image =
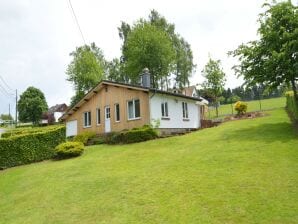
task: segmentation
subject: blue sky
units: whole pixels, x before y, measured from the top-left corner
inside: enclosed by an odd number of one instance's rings
[[[141,1],[130,0],[122,1],[72,0],[72,4],[77,16],[87,43],[94,42],[103,50],[105,57],[109,60],[120,55],[121,42],[119,38],[117,28],[122,21],[132,23],[142,17],[147,17],[151,9],[155,9],[170,22],[176,24],[176,31],[190,43],[194,56],[194,62],[197,66],[196,72],[191,79],[192,84],[202,83],[201,71],[208,60],[209,53],[213,58],[222,60],[222,66],[227,76],[227,87],[234,87],[241,84],[243,80],[237,80],[231,68],[238,61],[227,56],[227,52],[236,48],[240,44],[257,38],[257,20],[263,1],[257,0],[209,0],[159,1],[161,0]],[[59,103],[69,103],[70,98],[73,94],[72,86],[66,79],[65,71],[71,59],[68,54],[77,46],[81,46],[83,42],[70,9],[68,0],[53,0],[49,1],[31,0],[0,1],[0,75],[13,90],[17,89],[20,94],[29,86],[35,86],[44,92],[49,106]],[[8,104],[12,104],[10,109],[14,110],[14,98],[9,96],[0,88],[0,113],[8,113]],[[0,80],[1,86],[10,91]]]

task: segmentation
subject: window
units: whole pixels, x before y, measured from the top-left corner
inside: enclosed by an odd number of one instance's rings
[[[188,107],[186,102],[182,102],[183,117],[184,119],[188,119]]]
[[[98,107],[96,110],[96,122],[98,126],[101,122],[100,115],[100,110]]]
[[[162,117],[168,117],[168,103],[167,102],[163,102],[162,104],[161,102],[161,109]]]
[[[134,119],[140,118],[140,101],[141,100],[138,99],[134,100],[128,101],[127,105],[128,109],[128,118],[129,120]]]
[[[108,119],[110,119],[110,107],[107,107],[105,108],[106,112],[105,118]]]
[[[115,104],[115,121],[118,122],[120,121],[120,108],[119,104]]]
[[[84,128],[85,127],[91,127],[91,113],[89,110],[88,112],[84,112],[83,117]]]

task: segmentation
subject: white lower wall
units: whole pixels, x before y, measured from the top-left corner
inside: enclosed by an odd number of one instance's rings
[[[160,124],[159,128],[200,128],[200,110],[199,105],[197,105],[195,100],[188,99],[169,95],[156,93],[151,95],[150,100],[150,116],[151,124],[154,125],[156,120],[160,120]],[[161,108],[161,102],[167,102],[168,106],[169,120],[162,119]],[[188,106],[188,116],[189,120],[187,121],[183,120],[182,102],[187,102]]]
[[[54,112],[55,123],[56,122],[58,122],[60,117],[64,114],[61,112]]]

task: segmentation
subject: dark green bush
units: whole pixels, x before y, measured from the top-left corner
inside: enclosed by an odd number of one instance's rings
[[[287,101],[286,102],[287,106],[286,104],[287,109],[295,121],[298,122],[298,106],[296,101],[295,103],[295,100],[294,95],[292,91],[290,91],[286,93],[286,97]]]
[[[147,126],[140,128],[135,128],[131,130],[119,132],[120,133],[110,133],[110,134],[106,136],[106,143],[111,144],[127,144],[132,143],[145,141],[157,138],[158,136],[157,132],[152,128]]]
[[[57,145],[65,141],[65,127],[60,126],[52,130],[46,130],[42,132],[19,135],[7,138],[0,138],[0,169],[3,169],[24,164],[26,164],[52,158],[55,154],[54,149]]]
[[[56,158],[62,159],[65,158],[75,157],[80,155],[83,153],[84,149],[84,144],[80,142],[64,142],[66,143],[62,143],[55,148]]]
[[[86,131],[80,134],[75,136],[73,139],[74,142],[80,142],[84,144],[85,145],[87,144],[88,140],[96,136],[96,133],[94,132],[88,131]]]

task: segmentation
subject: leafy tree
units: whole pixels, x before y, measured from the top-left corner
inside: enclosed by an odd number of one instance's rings
[[[274,0],[273,4],[263,4],[268,9],[260,15],[259,20],[260,25],[258,32],[260,36],[260,40],[251,41],[246,44],[242,44],[234,51],[229,53],[232,55],[240,58],[241,64],[233,67],[239,76],[243,75],[247,84],[252,85],[258,83],[264,83],[264,85],[274,88],[283,84],[290,84],[297,102],[298,103],[297,89],[298,71],[298,18],[297,11],[298,7],[293,5],[290,0],[288,1],[277,3]]]
[[[9,114],[1,114],[0,117],[1,120],[13,120],[12,116]]]
[[[112,61],[107,63],[107,79],[112,81],[121,82],[126,82],[128,78],[127,77],[124,72],[123,67],[123,63],[120,62],[119,59],[115,58]]]
[[[23,122],[33,122],[33,124],[38,124],[41,118],[42,113],[47,111],[48,107],[44,94],[38,89],[34,87],[28,87],[20,96],[18,103],[19,120]]]
[[[148,20],[143,19],[139,20],[137,24],[132,27],[128,24],[124,22],[121,23],[121,27],[118,28],[120,38],[123,40],[121,62],[126,63],[128,59],[127,56],[126,51],[129,50],[127,44],[127,40],[130,35],[138,25],[143,25],[148,24],[153,26],[159,30],[164,31],[168,36],[171,42],[172,46],[174,50],[174,56],[170,64],[161,64],[161,66],[166,67],[162,70],[169,70],[169,74],[165,74],[160,77],[160,74],[156,74],[151,71],[152,78],[159,82],[153,82],[157,86],[167,85],[168,87],[170,76],[173,75],[177,86],[180,88],[182,88],[189,85],[189,79],[193,73],[195,66],[193,62],[193,56],[191,48],[189,44],[179,34],[175,33],[175,25],[170,23],[162,16],[155,10],[152,10],[149,15]],[[126,70],[127,76],[134,80],[135,77],[139,75],[143,68],[134,74],[133,74]],[[142,45],[142,42],[138,42],[141,49]],[[170,65],[171,69],[167,69]],[[172,57],[172,55],[169,56]]]
[[[106,69],[106,62],[103,55],[101,49],[96,46],[95,43],[91,43],[91,45],[86,45],[79,47],[77,47],[75,51],[71,52],[70,54],[73,58],[68,67],[66,73],[68,77],[67,80],[73,84],[75,91],[75,95],[72,99],[71,105],[73,105],[79,101],[81,96],[85,94],[92,88],[100,81],[104,78],[105,73]]]
[[[213,97],[216,109],[216,114],[218,118],[218,114],[219,98],[222,93],[226,79],[225,78],[225,74],[220,67],[220,60],[214,60],[210,58],[208,62],[205,66],[202,72],[203,77],[207,78],[206,79],[206,80],[202,85],[204,88],[209,90]]]
[[[134,26],[132,30],[129,34],[127,39],[126,50],[122,53],[124,53],[125,63],[125,70],[126,74],[130,74],[129,76],[131,83],[137,83],[139,79],[140,72],[146,67],[149,69],[152,75],[153,87],[158,87],[163,80],[167,78],[172,69],[173,60],[175,55],[173,47],[169,35],[165,32],[149,24],[145,23],[139,23]]]

